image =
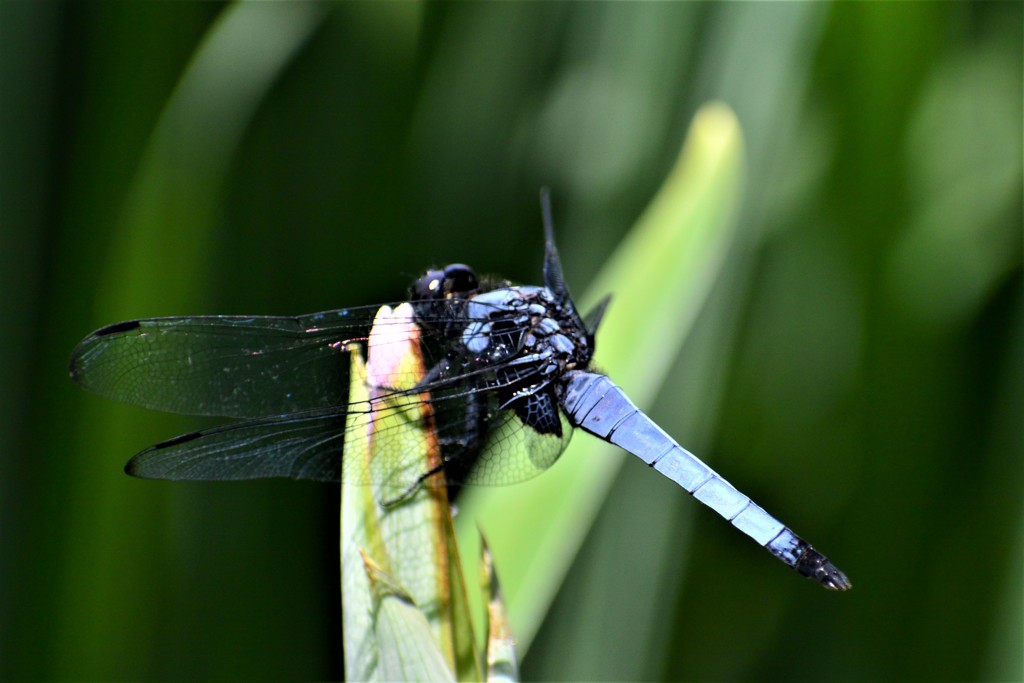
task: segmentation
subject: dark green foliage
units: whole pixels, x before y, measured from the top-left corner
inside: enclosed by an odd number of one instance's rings
[[[745,134],[747,169],[739,242],[652,416],[755,500],[825,550],[855,582],[853,592],[835,596],[791,575],[734,530],[636,462],[628,464],[523,664],[523,679],[854,680],[1020,680],[1024,343],[1021,289],[1022,9],[1020,3],[740,3],[254,4],[232,43],[216,32],[238,19],[239,7],[200,3],[3,3],[0,9],[0,285],[4,391],[0,400],[0,679],[326,679],[340,676],[336,490],[292,481],[219,484],[148,483],[123,476],[121,466],[137,450],[204,423],[117,406],[81,391],[66,378],[67,357],[76,342],[96,327],[132,317],[214,313],[288,314],[399,299],[422,268],[454,262],[536,284],[543,245],[536,191],[550,185],[567,283],[579,294],[662,182],[697,107],[718,98],[735,110]],[[218,47],[214,85],[168,107],[206,40]],[[636,605],[640,586],[657,586],[657,605]]]

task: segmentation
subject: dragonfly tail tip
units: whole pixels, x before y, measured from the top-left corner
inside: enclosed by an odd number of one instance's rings
[[[852,588],[852,584],[843,572],[830,562],[828,562],[819,568],[817,579],[821,585],[827,589],[839,592],[848,590]]]

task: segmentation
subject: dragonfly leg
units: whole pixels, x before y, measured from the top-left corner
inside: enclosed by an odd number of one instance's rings
[[[392,509],[410,500],[419,490],[422,486],[424,481],[430,477],[444,471],[445,463],[442,463],[432,468],[426,472],[418,476],[415,481],[400,493],[397,497],[385,500],[380,502],[381,507],[387,509]]]

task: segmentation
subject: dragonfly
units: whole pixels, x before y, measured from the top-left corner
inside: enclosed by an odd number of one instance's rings
[[[585,316],[579,314],[566,284],[554,238],[549,199],[542,196],[545,243],[542,286],[528,286],[480,277],[465,263],[429,270],[411,285],[408,300],[426,373],[407,381],[374,387],[378,396],[401,395],[410,408],[407,419],[433,435],[440,447],[440,462],[428,468],[405,451],[397,438],[389,444],[386,429],[378,440],[388,466],[371,468],[358,458],[344,456],[348,416],[373,414],[381,402],[349,401],[350,353],[364,352],[370,335],[401,340],[406,329],[374,330],[379,304],[290,317],[248,316],[190,316],[130,320],[103,327],[79,342],[69,362],[72,380],[96,394],[125,403],[173,413],[234,418],[232,422],[172,438],[141,451],[126,464],[125,472],[136,477],[181,480],[234,480],[273,477],[382,485],[397,493],[387,504],[399,504],[432,476],[444,476],[447,486],[512,484],[542,473],[559,458],[575,428],[618,446],[673,481],[800,574],[833,591],[846,591],[852,583],[830,560],[683,447],[636,406],[610,378],[591,368],[597,330],[609,298]],[[430,410],[412,410],[425,401]]]

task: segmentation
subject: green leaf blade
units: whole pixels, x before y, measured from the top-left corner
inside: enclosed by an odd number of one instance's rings
[[[434,636],[433,629],[426,616],[415,605],[412,598],[396,580],[363,553],[362,559],[373,602],[373,619],[375,640],[379,651],[379,669],[380,681],[426,681],[451,682],[455,680],[447,661]]]

